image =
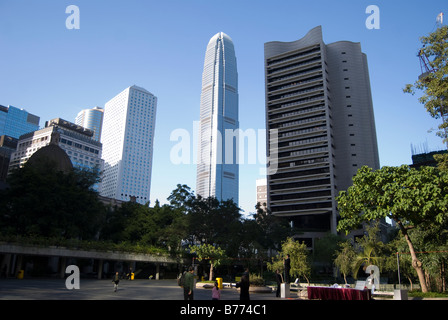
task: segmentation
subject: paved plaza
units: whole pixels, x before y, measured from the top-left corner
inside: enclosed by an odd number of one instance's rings
[[[202,314],[201,318],[246,319],[253,317],[259,319],[271,319],[283,315],[303,314],[309,311],[330,317],[342,312],[365,311],[370,309],[387,310],[389,316],[396,313],[412,315],[412,309],[428,307],[422,305],[423,301],[410,300],[393,302],[390,298],[386,300],[356,301],[330,301],[312,300],[298,298],[296,292],[291,292],[291,298],[277,298],[274,292],[250,294],[251,300],[249,304],[239,300],[239,292],[234,288],[223,288],[221,295],[221,302],[211,301],[211,289],[196,289],[194,293],[195,301],[183,301],[183,291],[177,284],[177,280],[121,280],[118,291],[114,292],[112,280],[80,279],[80,289],[66,289],[65,279],[26,279],[0,279],[0,304],[4,309],[14,310],[22,315],[46,314],[58,317],[62,315],[78,319],[96,314],[102,317],[108,316],[112,317],[142,314],[152,315],[159,314],[162,309],[166,319],[198,318],[198,314],[193,313],[215,309],[213,316]],[[434,310],[444,310],[447,302],[439,299],[439,303],[429,306]],[[240,314],[243,309],[245,314]],[[229,314],[224,312],[231,310]]]
[[[114,292],[114,288],[113,283],[109,280],[84,279],[80,278],[80,289],[67,289],[65,283],[65,279],[0,279],[0,300],[183,300],[183,289],[178,286],[176,280],[144,280],[140,279],[132,280],[120,280],[118,292]],[[239,293],[236,288],[223,288],[221,295],[221,300],[239,300]],[[195,289],[194,294],[195,300],[211,300],[211,289]],[[251,293],[251,299],[256,300],[283,300],[275,297],[275,292],[270,293]],[[296,298],[296,293],[291,292],[291,296]]]

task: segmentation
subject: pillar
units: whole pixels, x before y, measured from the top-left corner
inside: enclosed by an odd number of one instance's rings
[[[65,273],[67,261],[67,258],[65,257],[61,257],[60,260],[60,278],[63,279],[65,278]]]
[[[22,269],[22,267],[23,255],[20,254],[18,255],[17,256],[15,271],[14,276],[18,276],[17,275],[20,269],[21,271]]]
[[[101,258],[98,262],[98,272],[97,270],[98,275],[98,279],[100,280],[102,279],[103,265],[103,261]]]

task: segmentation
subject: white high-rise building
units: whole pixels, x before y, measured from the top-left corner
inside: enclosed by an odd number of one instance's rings
[[[85,109],[79,112],[75,120],[75,124],[79,125],[85,128],[91,129],[94,133],[93,139],[97,141],[101,141],[101,133],[103,120],[104,110],[99,107],[95,107],[90,109]]]
[[[208,43],[206,51],[203,71],[200,113],[200,127],[198,147],[197,183],[196,190],[197,194],[203,197],[215,196],[218,200],[232,200],[238,204],[238,184],[239,178],[237,153],[238,149],[238,131],[239,127],[238,116],[238,83],[237,66],[233,42],[231,38],[224,33],[220,32],[213,36]]]
[[[104,169],[101,195],[107,197],[125,201],[134,200],[139,203],[144,204],[150,201],[150,189],[153,153],[153,148],[157,102],[157,98],[150,92],[140,87],[134,85],[124,90],[105,104],[102,134]]]

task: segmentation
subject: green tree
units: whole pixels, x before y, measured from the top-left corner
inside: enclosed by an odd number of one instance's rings
[[[411,291],[413,290],[413,286],[414,280],[417,275],[415,270],[412,266],[412,260],[408,252],[408,245],[403,237],[397,237],[397,238],[388,243],[389,253],[385,260],[385,269],[394,272],[398,272],[401,280],[402,276],[406,278],[411,286]],[[409,230],[410,234],[414,230]]]
[[[327,270],[332,269],[334,262],[334,255],[337,250],[339,246],[339,243],[343,241],[343,239],[340,235],[336,235],[329,232],[322,237],[316,240],[314,244],[313,257],[313,262],[322,266]]]
[[[418,100],[424,105],[429,114],[436,119],[442,119],[442,123],[438,126],[440,131],[437,134],[444,139],[444,141],[448,146],[448,76],[448,26],[445,25],[440,27],[435,31],[426,36],[420,38],[421,42],[423,46],[419,53],[420,58],[427,59],[429,72],[422,74],[419,78],[413,85],[409,84],[404,88],[404,92],[408,93],[415,94],[416,90],[423,91],[423,95]],[[441,168],[447,169],[448,165],[448,154],[434,156],[440,164]]]
[[[284,271],[283,261],[287,254],[289,254],[291,267],[290,272],[290,277],[299,277],[303,276],[309,284],[309,279],[311,272],[311,267],[308,256],[308,251],[305,243],[300,243],[289,236],[282,244],[282,250],[276,255],[278,256],[272,258],[272,262],[267,264],[268,270],[275,272],[275,270],[279,270]]]
[[[263,248],[268,249],[281,250],[281,241],[289,236],[293,233],[298,234],[292,231],[287,219],[275,216],[270,213],[269,209],[265,210],[258,201],[256,207],[255,205],[256,212],[253,216],[253,219],[258,227],[258,232],[256,236],[256,240]]]
[[[445,226],[432,225],[428,227],[419,226],[409,231],[409,233],[413,240],[416,251],[421,252],[420,259],[424,268],[426,284],[432,291],[445,292],[447,287],[446,283],[448,275],[446,274],[446,270],[448,259],[448,232]],[[404,274],[410,281],[412,284],[412,273],[407,274],[406,266],[411,259],[410,258],[405,243],[402,239],[395,242],[395,251],[400,253],[400,273]],[[397,264],[396,257],[395,258],[395,264]]]
[[[221,247],[230,256],[236,256],[240,245],[239,238],[241,230],[241,217],[240,210],[236,204],[231,200],[220,201],[214,197],[203,198],[200,196],[191,198],[188,204],[187,222],[188,226],[189,243],[194,244],[198,243],[205,244],[215,244]]]
[[[347,276],[352,273],[356,255],[353,245],[349,240],[339,243],[339,250],[336,251],[335,255],[334,264],[339,270],[343,275],[345,283],[347,285]]]
[[[8,178],[9,188],[0,192],[0,226],[2,234],[31,235],[37,235],[45,237],[77,238],[87,240],[95,238],[105,215],[105,207],[98,199],[97,193],[93,187],[99,180],[99,172],[75,169],[69,172],[60,171],[55,163],[50,160],[43,159],[31,165],[27,163],[23,168],[15,170]]]
[[[159,201],[156,201],[154,207],[150,209],[150,213],[154,226],[154,239],[159,245],[161,244],[171,252],[176,253],[181,251],[181,243],[187,236],[187,227],[185,214],[169,205],[160,206]]]
[[[381,271],[385,258],[384,254],[385,250],[385,246],[383,242],[379,239],[379,223],[375,222],[372,226],[366,226],[367,233],[362,237],[357,239],[356,243],[358,247],[353,264],[353,275],[356,279],[361,266],[364,272],[369,265],[377,265]]]
[[[214,246],[210,244],[203,244],[199,245],[190,245],[190,253],[197,255],[199,261],[206,260],[210,262],[209,280],[212,281],[214,276],[214,268],[220,265],[223,259],[227,258],[224,250],[217,246]]]
[[[361,167],[353,178],[353,185],[345,191],[341,191],[337,197],[338,207],[341,218],[338,224],[338,230],[348,232],[359,227],[363,223],[387,217],[395,221],[408,246],[412,259],[412,263],[418,275],[421,286],[423,292],[427,292],[422,264],[418,258],[408,230],[417,225],[445,225],[448,217],[448,173],[439,171],[437,168],[423,167],[419,170],[404,165],[399,167],[384,167],[378,170],[374,171],[366,166]]]

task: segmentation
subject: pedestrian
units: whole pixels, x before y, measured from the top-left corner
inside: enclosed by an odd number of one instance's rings
[[[276,271],[276,278],[277,286],[276,297],[280,297],[281,283],[283,283],[283,278],[278,268]]]
[[[193,300],[194,296],[194,268],[191,266],[190,266],[187,273],[185,274],[184,285],[183,283],[184,295],[184,300]]]
[[[218,282],[216,281],[215,280],[214,286],[212,290],[212,300],[220,300],[221,292],[218,286]]]
[[[285,277],[285,282],[289,284],[290,282],[290,257],[288,253],[286,256],[286,259],[284,261]]]
[[[118,288],[118,286],[120,279],[119,274],[117,271],[114,276],[112,281],[114,284],[114,292],[117,292]]]
[[[240,300],[250,300],[249,291],[250,284],[248,275],[247,274],[243,274],[241,278],[240,282],[236,283],[236,288],[240,288]]]

